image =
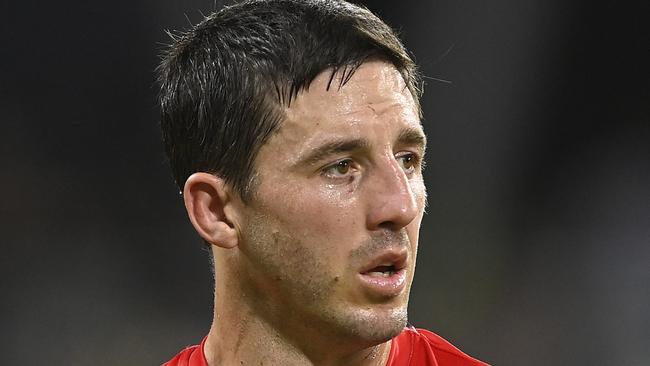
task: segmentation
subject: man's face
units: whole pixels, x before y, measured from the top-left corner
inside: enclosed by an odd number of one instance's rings
[[[243,273],[240,279],[244,296],[251,298],[255,311],[279,330],[288,334],[308,334],[313,327],[321,334],[376,343],[389,339],[399,333],[406,324],[408,296],[415,266],[419,230],[426,198],[421,169],[425,140],[413,99],[398,71],[390,64],[374,61],[363,64],[340,90],[335,79],[330,90],[326,90],[330,72],[321,73],[306,92],[302,92],[286,111],[286,118],[278,132],[262,147],[256,160],[257,186],[251,202],[242,208],[242,222],[239,226]]]

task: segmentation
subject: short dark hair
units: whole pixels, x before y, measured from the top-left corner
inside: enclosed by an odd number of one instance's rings
[[[173,45],[164,51],[158,70],[160,87],[161,124],[163,140],[176,183],[182,189],[188,177],[196,171],[210,172],[221,177],[237,191],[245,202],[250,197],[254,179],[254,161],[260,148],[272,133],[278,129],[283,117],[282,107],[289,106],[300,91],[308,89],[314,78],[324,70],[332,69],[328,89],[336,74],[340,73],[339,88],[347,82],[358,67],[368,59],[378,59],[391,63],[401,74],[420,112],[421,81],[415,64],[392,29],[367,9],[339,0],[253,0],[226,7],[210,15],[186,32],[174,37]]]

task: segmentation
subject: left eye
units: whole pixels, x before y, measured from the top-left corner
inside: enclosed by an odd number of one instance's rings
[[[398,161],[399,161],[402,168],[406,173],[410,173],[414,172],[416,167],[417,161],[417,157],[413,154],[404,154],[396,157]]]

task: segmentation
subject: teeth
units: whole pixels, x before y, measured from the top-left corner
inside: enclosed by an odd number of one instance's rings
[[[368,272],[368,275],[376,277],[389,277],[395,273],[394,271],[386,271],[384,272]]]

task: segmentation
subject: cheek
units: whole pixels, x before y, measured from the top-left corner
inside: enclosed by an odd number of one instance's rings
[[[285,227],[289,227],[294,236],[304,241],[327,247],[335,252],[337,246],[342,240],[346,240],[349,246],[354,239],[355,228],[360,225],[357,207],[357,198],[345,192],[325,188],[321,189],[303,190],[293,193],[290,199],[282,200],[275,207],[279,208],[275,213]]]
[[[243,283],[244,289],[257,298],[269,303],[280,303],[298,301],[304,305],[317,302],[329,292],[329,270],[326,262],[318,249],[304,243],[280,224],[266,215],[254,217],[249,223],[258,228],[247,233],[245,240],[247,263]]]
[[[316,269],[322,266],[319,254],[317,252],[318,246],[310,245],[302,233],[302,224],[291,221],[284,215],[266,210],[253,211],[248,218],[245,227],[248,229],[243,232],[240,248],[245,252],[253,267],[263,273],[272,274],[276,281],[285,280],[294,276],[298,272],[308,269]]]
[[[317,220],[317,216],[310,216],[293,205],[286,205],[281,212],[257,212],[248,223],[248,227],[255,227],[246,237],[247,254],[253,273],[249,281],[260,296],[267,296],[281,302],[286,301],[300,301],[303,305],[323,303],[335,289],[336,283],[345,271],[347,253],[335,245],[341,243],[334,238],[330,230],[322,228],[330,225]],[[302,214],[298,220],[298,214]]]

